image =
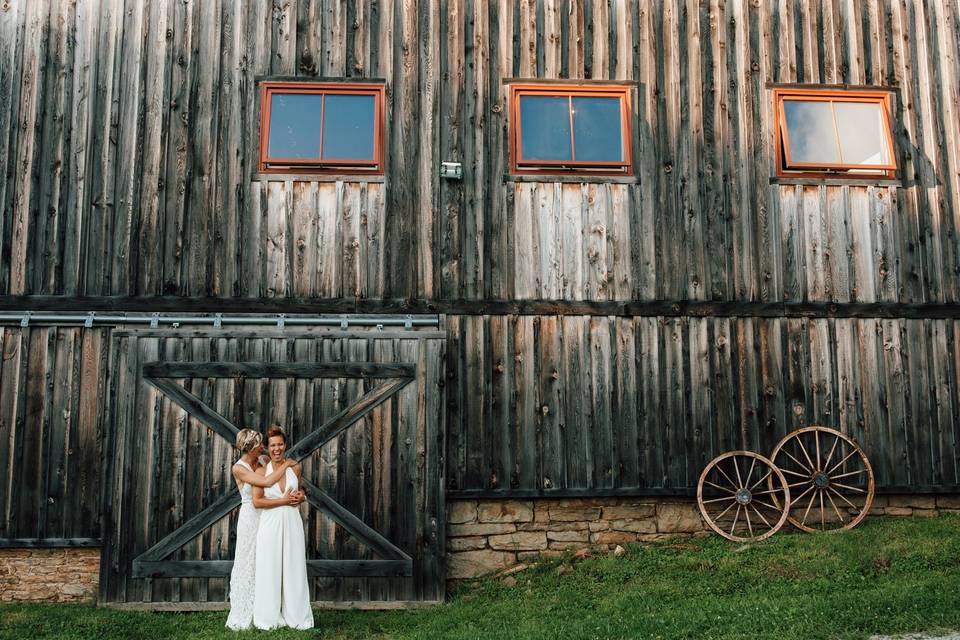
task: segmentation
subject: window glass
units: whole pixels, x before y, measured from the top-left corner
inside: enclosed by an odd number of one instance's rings
[[[837,136],[830,102],[823,101],[784,100],[783,106],[789,138],[790,158],[795,163],[841,163],[841,158],[837,144]]]
[[[881,105],[875,102],[842,102],[838,101],[833,103],[837,122],[837,130],[839,134],[842,162],[846,164],[877,165],[885,165],[890,163],[884,122]]]
[[[574,140],[576,161],[611,161],[618,162],[623,160],[623,154],[621,110],[621,102],[619,97],[573,97]]]
[[[375,98],[371,95],[351,95],[327,94],[324,110],[323,151],[323,160],[368,160],[374,158]]]
[[[315,159],[320,157],[321,94],[290,94],[274,93],[271,100],[268,151],[268,157],[282,159]]]
[[[522,156],[524,160],[572,160],[572,152],[570,134],[569,98],[565,96],[520,96],[520,117]]]

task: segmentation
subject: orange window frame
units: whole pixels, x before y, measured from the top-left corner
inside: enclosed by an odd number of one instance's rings
[[[515,84],[510,87],[511,112],[510,137],[511,174],[520,175],[568,175],[619,176],[632,174],[632,140],[630,123],[631,105],[630,86],[610,85],[567,85]],[[575,158],[572,99],[576,97],[616,97],[620,99],[621,126],[623,151],[623,161],[533,160],[525,160],[522,156],[522,124],[520,116],[520,99],[524,96],[568,97],[570,101],[569,116],[570,120],[571,154]]]
[[[334,83],[271,81],[260,82],[261,104],[259,172],[264,173],[322,173],[380,175],[384,174],[384,104],[385,88],[383,84],[363,83]],[[323,158],[310,159],[296,158],[271,158],[268,154],[272,98],[274,94],[339,95],[358,95],[374,97],[374,151],[372,159],[351,160]],[[320,124],[321,155],[323,140],[323,129],[325,125],[325,98],[321,103]]]
[[[845,178],[850,179],[881,178],[890,179],[895,178],[897,167],[892,129],[891,106],[891,92],[880,90],[855,90],[779,88],[773,90],[775,119],[776,171],[777,177]],[[891,162],[887,164],[871,165],[835,163],[792,162],[788,130],[783,103],[788,100],[811,102],[839,102],[876,104],[880,105],[884,126],[884,139]],[[836,119],[834,115],[834,124],[836,128]]]

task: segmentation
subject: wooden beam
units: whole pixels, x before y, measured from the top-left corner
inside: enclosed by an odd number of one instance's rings
[[[98,606],[104,608],[131,611],[179,612],[224,611],[229,610],[231,604],[227,601],[187,602],[98,602]],[[347,601],[313,601],[311,605],[313,609],[330,610],[399,610],[428,608],[443,604],[442,600],[411,601],[407,600],[387,601],[380,600],[364,601]]]
[[[173,296],[142,297],[104,296],[6,296],[0,296],[0,311],[119,312],[204,313],[367,314],[535,315],[570,315],[644,317],[659,316],[670,317],[875,318],[944,319],[960,317],[960,303],[918,303],[764,302],[742,301],[722,302],[678,300],[571,301],[532,299],[524,300],[408,299],[237,298],[193,298]]]
[[[408,577],[412,575],[412,560],[306,560],[308,575],[315,577]],[[184,578],[229,577],[234,561],[224,560],[177,561],[150,561],[134,560],[132,578]]]
[[[231,491],[223,495],[203,510],[190,518],[180,527],[165,537],[134,560],[134,563],[152,561],[162,561],[183,545],[201,533],[203,529],[215,522],[227,514],[242,501],[239,492],[234,486]]]
[[[317,429],[299,441],[288,451],[286,455],[299,461],[310,455],[313,451],[327,443],[338,434],[388,399],[412,380],[412,378],[397,378],[389,381],[373,389],[362,396],[358,401],[347,407],[329,419]]]
[[[231,445],[236,441],[236,436],[240,429],[196,396],[177,383],[170,379],[156,379],[144,376],[144,380],[159,390],[187,412],[220,435]]]
[[[253,362],[147,362],[142,367],[142,373],[145,377],[156,378],[258,378],[281,379],[292,378],[303,379],[326,378],[414,378],[416,365],[407,363],[376,363],[372,362],[330,363],[293,363],[289,362],[277,363]]]
[[[102,540],[99,538],[0,538],[0,548],[83,548],[98,547],[102,546]]]
[[[355,538],[385,559],[411,561],[411,557],[378,532],[337,502],[322,490],[308,480],[303,478],[302,482],[308,502],[326,513],[343,527]]]

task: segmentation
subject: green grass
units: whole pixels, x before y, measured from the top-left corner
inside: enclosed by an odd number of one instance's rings
[[[931,632],[960,629],[960,517],[946,516],[929,519],[872,521],[851,532],[834,536],[783,533],[757,545],[741,546],[716,538],[629,547],[625,557],[599,556],[575,562],[570,558],[546,562],[519,574],[513,587],[492,579],[461,587],[445,605],[428,609],[390,612],[317,611],[314,632],[232,633],[223,628],[226,612],[181,614],[120,612],[91,606],[16,604],[0,606],[0,639],[32,640],[36,638],[308,638],[671,638],[864,638],[876,633]]]

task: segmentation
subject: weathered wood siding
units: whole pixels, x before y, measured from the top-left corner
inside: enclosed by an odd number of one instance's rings
[[[873,463],[878,485],[886,490],[923,491],[960,485],[960,321],[936,320],[691,318],[576,316],[469,316],[449,319],[450,377],[456,381],[448,395],[449,414],[448,468],[450,491],[459,495],[563,491],[576,493],[689,491],[708,461],[723,452],[741,448],[769,454],[781,437],[801,426],[824,424],[843,430],[861,443]]]
[[[287,0],[271,2],[9,1],[0,12],[0,200],[0,292],[15,294],[362,297],[367,298],[663,299],[960,302],[960,62],[960,3],[883,0],[637,2],[572,0],[378,2],[373,0]],[[258,109],[255,79],[268,76],[383,78],[388,86],[387,173],[385,183],[268,181],[255,178]],[[505,182],[507,116],[505,78],[612,79],[634,83],[634,149],[639,179],[635,184]],[[897,89],[894,123],[903,187],[772,185],[770,82],[880,85]],[[463,182],[441,181],[436,174],[441,159],[464,162]]]
[[[29,296],[100,296],[164,296],[164,310],[211,297],[345,304],[358,299],[395,311],[398,298],[448,304],[451,489],[465,491],[684,489],[708,455],[731,446],[770,447],[776,436],[795,425],[825,422],[843,426],[867,444],[882,487],[957,487],[959,385],[955,320],[898,319],[899,304],[960,303],[960,3],[955,0],[724,0],[633,2],[625,0],[278,0],[261,2],[129,0],[7,0],[0,16],[0,304],[30,305]],[[383,79],[387,86],[387,170],[383,180],[309,180],[255,175],[258,107],[255,80],[265,76]],[[633,83],[635,181],[512,181],[506,175],[506,78],[611,79]],[[878,85],[895,89],[895,131],[900,177],[899,184],[773,184],[770,83]],[[47,361],[56,350],[35,335],[95,335],[89,331],[32,329],[4,333],[30,346],[17,354],[35,373],[4,359],[1,398],[4,423],[39,457],[49,428],[56,443],[71,437],[62,420],[10,422],[33,406],[58,417],[60,404],[44,404],[62,369]],[[475,302],[474,311],[492,300],[629,302],[698,300],[731,303],[808,303],[808,319],[757,317],[749,305],[732,318],[582,315],[458,315],[457,301]],[[0,494],[10,535],[53,535],[12,513]],[[879,303],[861,319],[831,318],[834,303]],[[31,517],[47,497],[39,487],[13,509]],[[463,181],[439,180],[441,160],[463,161]],[[10,466],[15,481],[50,469]],[[101,412],[77,428],[96,434]]]
[[[109,345],[103,329],[1,327],[2,358],[0,369],[0,483],[0,538],[98,538],[100,533],[101,446],[105,427],[104,416]]]

